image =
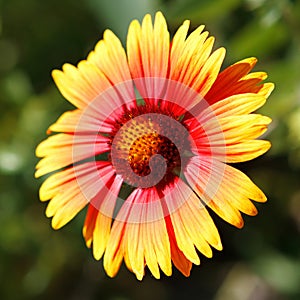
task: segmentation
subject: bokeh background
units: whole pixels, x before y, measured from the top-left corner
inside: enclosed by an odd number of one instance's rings
[[[217,300],[276,299],[300,299],[300,72],[300,2],[295,0],[153,0],[76,0],[0,0],[0,299],[6,300],[27,299],[105,299],[109,300],[150,299],[213,299]],[[265,191],[269,199],[266,204],[258,205],[259,215],[254,218],[245,216],[245,227],[240,231],[215,217],[225,248],[222,252],[215,251],[213,260],[202,257],[201,267],[194,266],[190,278],[185,278],[175,270],[171,278],[163,276],[161,280],[156,280],[148,273],[141,283],[123,267],[116,278],[110,279],[104,273],[102,263],[94,260],[90,251],[85,247],[81,232],[85,211],[75,218],[72,222],[56,233],[50,226],[50,221],[44,214],[46,204],[38,201],[38,189],[42,181],[33,178],[34,167],[37,162],[34,153],[35,146],[46,137],[46,129],[62,112],[72,108],[58,92],[50,76],[52,68],[60,68],[65,61],[74,64],[84,58],[102,36],[104,30],[110,27],[125,43],[128,24],[134,18],[141,19],[146,12],[153,13],[157,10],[162,10],[167,18],[171,35],[185,18],[191,19],[193,28],[203,23],[216,38],[216,46],[223,45],[228,49],[224,67],[242,58],[255,56],[260,59],[255,69],[268,71],[270,81],[275,82],[276,88],[262,112],[274,119],[266,137],[272,141],[273,148],[263,157],[239,166]]]

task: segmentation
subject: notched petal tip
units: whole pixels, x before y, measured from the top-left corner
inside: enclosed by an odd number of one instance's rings
[[[39,192],[39,197],[41,202],[45,202],[51,199],[51,194],[50,194],[45,186],[45,184],[46,180],[41,186]]]
[[[61,223],[57,220],[53,218],[52,218],[51,222],[51,226],[54,230],[58,230],[64,226],[66,224]],[[46,215],[49,219],[51,216],[47,215],[47,211],[46,210]]]
[[[263,142],[262,149],[262,154],[266,153],[271,147],[272,145],[270,141],[264,140],[258,140],[262,142]]]
[[[45,144],[47,144],[47,142],[45,142],[49,139],[44,139],[46,140],[41,141],[37,147],[36,146],[35,153],[36,157],[40,158],[45,156],[46,155],[45,152]],[[36,166],[37,169],[39,166],[39,162]]]
[[[235,220],[235,222],[231,225],[233,225],[239,229],[242,229],[244,226],[244,222],[243,218],[238,219],[240,220]]]
[[[185,270],[180,270],[180,271],[184,276],[188,278],[190,276],[191,270],[192,269],[183,269]]]
[[[220,238],[218,242],[218,243],[212,246],[216,249],[216,250],[221,251],[223,250],[223,246]]]
[[[255,57],[248,57],[250,58],[246,58],[235,63],[235,64],[248,63],[251,67],[252,69],[258,61],[259,60]]]
[[[94,247],[93,248],[93,256],[95,260],[99,261],[101,259],[103,255],[103,251],[98,251],[98,249]]]
[[[225,47],[221,47],[216,50],[214,51],[216,52],[220,52],[219,55],[217,55],[219,59],[222,59],[223,60],[226,54],[226,48]]]
[[[265,194],[255,185],[256,189],[255,190],[255,197],[251,197],[253,198],[255,198],[251,200],[261,203],[263,203],[267,202],[268,199],[267,198]]]
[[[140,273],[136,272],[135,273],[137,280],[142,281],[143,277],[144,277],[144,273]]]
[[[52,217],[51,225],[54,230],[57,230],[65,226],[70,220],[70,219],[71,218],[62,216],[58,213],[54,214],[50,213],[47,214],[47,209],[46,211],[46,215],[48,218]],[[52,216],[53,214],[53,218]]]
[[[263,84],[263,86],[261,90],[258,92],[261,94],[266,98],[268,98],[275,88],[275,84],[270,82]]]
[[[62,72],[63,73],[61,70],[55,69],[51,71],[51,75],[54,81],[57,82],[55,81],[59,79],[59,75],[60,77]]]

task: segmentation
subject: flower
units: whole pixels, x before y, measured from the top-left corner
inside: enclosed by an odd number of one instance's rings
[[[85,60],[76,67],[66,63],[61,70],[54,70],[52,76],[62,95],[77,108],[65,113],[49,128],[48,133],[55,133],[39,144],[35,153],[41,159],[37,165],[36,177],[56,171],[45,180],[40,189],[40,201],[49,201],[46,211],[47,217],[51,217],[54,230],[62,227],[87,205],[87,211],[83,232],[87,247],[92,247],[94,257],[98,260],[104,256],[104,268],[109,276],[116,276],[123,260],[128,268],[141,280],[147,267],[156,279],[160,277],[160,270],[169,276],[172,272],[172,262],[185,276],[189,276],[192,264],[200,264],[199,253],[212,258],[212,247],[218,250],[222,249],[219,233],[207,210],[206,205],[227,222],[239,228],[243,226],[242,214],[255,215],[257,211],[251,200],[265,202],[266,196],[245,174],[228,164],[248,161],[265,153],[271,147],[268,141],[258,139],[267,129],[271,118],[252,113],[263,105],[273,89],[273,83],[261,83],[268,76],[263,72],[250,73],[256,62],[255,58],[243,59],[220,72],[226,49],[220,48],[212,52],[214,41],[201,25],[188,36],[189,21],[185,21],[175,34],[171,43],[166,23],[162,13],[157,12],[152,26],[151,16],[146,14],[141,25],[136,19],[130,24],[127,39],[127,54],[116,36],[107,29],[103,38]]]

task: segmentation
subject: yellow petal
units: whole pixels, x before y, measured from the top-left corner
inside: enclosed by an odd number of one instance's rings
[[[252,93],[246,94],[234,95],[229,97],[215,103],[199,111],[199,114],[196,114],[198,122],[204,124],[209,120],[215,118],[222,118],[232,116],[239,116],[248,114],[256,110],[260,107],[266,102],[266,98],[262,95]]]
[[[58,229],[65,225],[67,223],[74,218],[77,214],[79,212],[87,205],[88,201],[80,192],[72,194],[68,195],[64,195],[63,200],[66,201],[65,205],[60,205],[60,207],[56,210],[52,220],[52,226],[54,229]],[[48,214],[49,217],[49,211],[47,207]],[[52,202],[51,200],[50,203]]]
[[[151,17],[149,14],[144,17],[141,27],[137,20],[135,20],[130,24],[127,39],[127,46],[128,60],[132,76],[136,86],[140,94],[145,101],[150,98],[155,99],[159,99],[164,87],[168,70],[170,40],[166,22],[161,12],[157,12],[155,18],[153,27]]]
[[[267,126],[270,124],[271,120],[270,118],[261,115],[255,114],[248,114],[250,115],[234,116],[230,116],[222,118],[213,118],[204,124],[192,133],[193,141],[200,147],[197,149],[201,149],[201,147],[209,149],[211,147],[225,147],[236,144],[246,141],[253,140],[260,136],[267,130]]]
[[[108,276],[113,277],[117,274],[121,265],[123,259],[124,253],[123,238],[124,228],[126,223],[122,222],[114,221],[109,238],[104,256],[103,265],[104,263],[104,268]]]
[[[243,162],[254,159],[263,154],[269,150],[272,144],[268,141],[262,140],[250,140],[252,141],[248,141],[233,145],[226,146],[226,159],[225,157],[226,162],[230,163],[234,163]],[[218,157],[218,150],[212,148],[213,154],[214,152],[215,157]],[[223,151],[221,151],[220,155],[220,159],[222,159],[223,155]]]
[[[119,174],[117,175],[112,183],[109,187],[105,187],[105,190],[99,194],[101,204],[97,205],[98,214],[95,222],[95,226],[93,234],[93,252],[94,258],[98,260],[102,257],[109,239],[110,234],[113,215],[114,210],[119,192],[121,188],[123,181]]]
[[[195,90],[196,90],[204,97],[209,90],[216,79],[217,77],[225,56],[226,51],[225,48],[219,48],[210,56],[204,65],[197,79],[196,80],[197,84],[199,81],[199,85],[198,87],[195,83]]]
[[[99,41],[96,46],[94,51],[90,53],[87,60],[98,67],[99,69],[105,76],[112,85],[114,89],[118,91],[119,88],[121,88],[121,93],[119,93],[125,102],[135,99],[134,91],[125,51],[120,41],[112,31],[106,30],[104,33],[103,40]]]
[[[259,94],[267,98],[268,98],[271,93],[274,89],[274,87],[275,87],[273,83],[266,83],[261,85],[258,91],[258,95]]]
[[[251,57],[246,59],[239,61],[232,65],[228,67],[220,73],[212,86],[210,90],[205,97],[206,101],[211,104],[238,93],[235,93],[236,85],[239,80],[250,72],[257,62],[257,58]],[[244,93],[246,92],[248,91],[244,91]]]
[[[201,198],[203,202],[216,212],[222,219],[239,228],[243,226],[243,221],[239,210],[249,215],[254,215],[258,212],[249,199],[261,202],[266,201],[266,197],[262,192],[245,174],[238,170],[221,162],[216,161],[212,164],[210,160],[201,159],[201,163],[195,158],[193,158],[190,165],[185,174],[186,178],[193,188]],[[196,171],[199,175],[195,176]]]
[[[108,164],[96,163],[98,164],[90,163],[86,163],[67,169],[51,176],[45,181],[40,190],[41,199],[46,200],[51,199],[47,207],[46,212],[47,217],[53,217],[52,224],[55,229],[62,227],[68,222],[87,204],[102,190],[108,180],[110,180],[114,173],[113,167]]]
[[[63,65],[63,71],[55,70],[52,72],[52,76],[56,84],[63,96],[75,106],[79,108],[83,108],[87,106],[90,102],[100,94],[111,86],[110,84],[103,74],[92,64],[86,61],[82,61],[78,64],[78,68],[68,64]]]
[[[36,167],[37,170],[34,176],[38,177],[59,169],[80,161],[87,158],[92,157],[105,152],[110,149],[108,138],[100,135],[83,135],[61,134],[56,134],[41,142],[36,149],[36,157],[44,157],[38,163]]]

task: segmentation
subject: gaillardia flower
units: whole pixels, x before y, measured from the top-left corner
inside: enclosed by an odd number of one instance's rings
[[[206,207],[237,228],[243,227],[242,213],[253,216],[258,212],[251,201],[266,202],[266,196],[245,174],[228,164],[247,161],[259,156],[269,150],[270,142],[258,139],[266,130],[271,118],[252,113],[263,105],[273,89],[273,83],[261,83],[268,76],[263,72],[250,73],[256,62],[255,58],[244,59],[219,72],[225,55],[224,47],[213,51],[214,40],[201,26],[188,35],[189,21],[185,21],[175,34],[171,42],[165,19],[159,11],[152,25],[151,15],[146,15],[141,24],[135,19],[129,26],[126,53],[118,38],[110,30],[104,31],[104,37],[84,61],[76,67],[66,63],[61,70],[54,70],[52,74],[55,82],[63,96],[76,107],[73,111],[66,112],[49,128],[48,133],[54,133],[37,147],[36,155],[42,158],[37,165],[36,177],[51,173],[40,188],[40,201],[50,200],[45,213],[51,218],[54,230],[62,227],[87,205],[87,211],[83,232],[87,247],[92,247],[94,258],[98,260],[104,256],[104,268],[109,276],[115,276],[123,262],[141,280],[147,267],[156,279],[160,277],[160,270],[169,276],[172,272],[172,264],[185,275],[189,276],[192,264],[200,264],[199,253],[212,258],[212,247],[221,251],[222,246],[218,232]]]

